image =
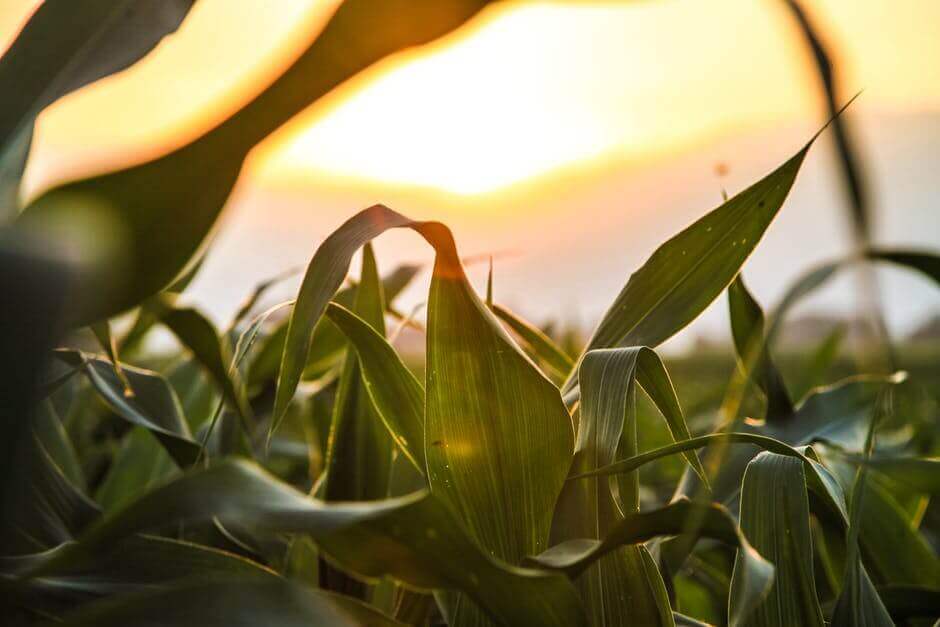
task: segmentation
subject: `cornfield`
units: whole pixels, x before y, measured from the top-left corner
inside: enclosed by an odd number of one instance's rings
[[[940,285],[938,252],[870,246],[861,223],[857,254],[809,269],[766,315],[743,281],[742,269],[786,200],[817,134],[786,162],[661,244],[630,278],[586,340],[529,322],[471,286],[451,231],[440,222],[415,221],[381,204],[355,213],[315,248],[295,299],[258,311],[274,280],[258,286],[223,329],[179,297],[198,270],[208,239],[249,150],[292,116],[362,69],[397,50],[431,41],[461,25],[488,3],[479,0],[345,0],[322,27],[310,29],[292,64],[262,92],[221,123],[168,154],[121,170],[59,185],[15,211],[0,232],[0,379],[3,444],[0,612],[8,625],[529,626],[700,625],[930,625],[940,614],[939,516],[930,498],[939,490],[936,360],[908,358],[903,347],[885,345],[834,371],[831,342],[794,367],[776,339],[790,309],[839,274],[888,263]],[[54,99],[136,61],[182,21],[192,1],[43,3],[0,61],[0,140],[5,201],[22,174],[35,115]],[[727,299],[736,356],[724,365],[664,360],[656,350],[717,299]],[[411,230],[435,253],[424,321],[399,311],[395,299],[424,269],[418,266],[382,267],[370,242],[392,228]],[[399,355],[393,337],[402,328],[425,334],[424,355]],[[159,332],[173,336],[170,349],[150,341]]]

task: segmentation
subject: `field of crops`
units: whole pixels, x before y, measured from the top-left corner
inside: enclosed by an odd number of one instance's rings
[[[470,286],[453,233],[440,222],[417,221],[380,204],[355,212],[315,248],[295,299],[268,306],[275,278],[251,292],[234,318],[220,328],[182,298],[205,253],[205,244],[250,148],[336,84],[393,51],[435,39],[474,15],[485,2],[346,0],[279,79],[221,124],[162,157],[107,174],[67,183],[43,193],[0,231],[0,412],[3,416],[0,551],[0,613],[4,625],[536,626],[702,625],[932,625],[940,613],[940,513],[931,499],[940,489],[940,346],[893,343],[882,333],[876,298],[866,315],[876,340],[858,347],[835,333],[817,346],[795,350],[778,341],[792,308],[838,275],[855,272],[864,288],[870,267],[884,263],[920,275],[926,290],[940,287],[940,252],[869,246],[861,219],[857,253],[807,270],[775,306],[755,301],[742,277],[749,257],[779,214],[813,144],[841,128],[836,117],[791,158],[660,245],[632,274],[595,329],[586,335],[528,322],[493,299],[491,282],[483,295]],[[19,181],[37,111],[57,97],[119,68],[114,58],[85,43],[111,37],[127,16],[108,3],[77,5],[46,2],[0,62],[0,104],[4,173]],[[718,299],[729,308],[733,347],[663,359],[656,350]],[[434,252],[433,268],[386,266],[370,244],[390,229],[411,229]],[[147,22],[122,64],[138,58],[178,24],[190,4],[182,1],[173,19]],[[431,274],[425,317],[403,312],[395,300],[422,272]],[[358,47],[345,47],[353,34],[395,16],[398,26]],[[423,354],[401,354],[395,341],[402,332],[424,336]],[[37,55],[67,24],[71,37],[52,53]]]

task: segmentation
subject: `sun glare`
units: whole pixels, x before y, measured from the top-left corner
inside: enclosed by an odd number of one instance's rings
[[[785,12],[776,3],[735,0],[708,2],[678,1],[636,3],[511,3],[496,6],[440,42],[393,56],[363,73],[299,116],[253,155],[248,171],[259,185],[305,189],[311,181],[435,190],[458,196],[489,194],[556,174],[566,168],[605,161],[642,160],[682,149],[712,136],[793,119],[819,120],[820,109],[806,58]],[[283,60],[295,28],[326,4],[312,0],[278,3],[278,11],[253,0],[200,0],[180,30],[131,70],[64,98],[41,115],[25,188],[35,191],[66,178],[101,172],[169,150],[224,117],[264,84]],[[930,62],[940,54],[940,40],[912,24],[940,20],[940,3],[894,10],[884,3],[853,4],[852,0],[826,0],[815,11],[834,38],[844,39],[853,57],[843,64],[845,91],[867,90],[858,107],[925,108],[940,106],[940,65]],[[8,32],[27,15],[33,0],[0,6],[0,31]]]
[[[359,89],[355,89],[327,113],[316,111],[321,121],[311,120],[310,127],[285,142],[283,150],[274,156],[274,167],[311,167],[324,172],[358,176],[395,184],[405,183],[442,189],[459,194],[478,194],[539,175],[570,162],[588,159],[610,149],[618,140],[599,116],[584,115],[577,106],[581,98],[570,96],[571,85],[562,86],[552,79],[562,55],[553,53],[550,59],[544,59],[545,48],[525,46],[526,32],[531,29],[567,48],[571,38],[556,11],[542,8],[515,11],[485,23],[471,35],[439,47],[436,53],[397,59],[392,70],[382,73]]]

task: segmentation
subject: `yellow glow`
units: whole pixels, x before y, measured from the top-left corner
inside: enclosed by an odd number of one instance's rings
[[[513,3],[488,11],[463,30],[431,46],[397,55],[363,74],[300,117],[256,154],[249,167],[254,181],[265,186],[301,188],[313,181],[428,188],[455,195],[491,195],[520,183],[557,178],[561,170],[617,160],[643,160],[682,149],[716,135],[796,119],[819,119],[819,107],[806,55],[781,2],[746,0],[674,0],[636,3]],[[312,6],[329,4],[312,0],[269,3],[252,0],[200,0],[181,30],[136,67],[71,96],[50,108],[41,118],[27,186],[35,190],[62,179],[98,172],[167,151],[225,116],[251,96],[289,56],[291,35]],[[844,91],[867,90],[858,107],[904,110],[940,108],[940,42],[930,26],[940,23],[940,2],[895,3],[888,0],[822,0],[809,6],[830,40],[843,51]],[[36,0],[13,0],[0,6],[0,32],[16,23]]]
[[[315,175],[318,182],[355,177],[392,185],[416,185],[464,195],[478,195],[589,162],[647,159],[683,148],[714,135],[801,117],[819,119],[819,106],[807,57],[789,18],[776,2],[706,2],[688,1],[565,5],[560,3],[521,3],[487,14],[472,27],[427,49],[396,57],[347,85],[328,107],[316,107],[291,126],[293,132],[270,148],[256,170],[263,182],[301,187]],[[866,88],[862,106],[900,109],[940,107],[940,74],[928,58],[940,58],[940,44],[921,29],[912,37],[882,37],[886,22],[913,27],[914,11],[891,13],[889,3],[859,5],[848,0],[817,8],[822,26],[829,11],[839,16],[854,56],[844,59],[845,92]],[[940,18],[940,3],[917,5],[923,19]]]

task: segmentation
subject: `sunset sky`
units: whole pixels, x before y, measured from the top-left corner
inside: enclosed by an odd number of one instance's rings
[[[805,55],[788,15],[778,0],[653,0],[644,2],[562,3],[517,2],[490,10],[461,31],[426,50],[406,52],[369,71],[326,102],[312,108],[253,165],[263,182],[301,185],[310,173],[354,176],[390,184],[424,186],[463,195],[491,192],[571,164],[599,158],[642,159],[669,152],[724,132],[817,114],[818,105]],[[171,146],[220,112],[219,96],[250,93],[265,77],[287,34],[302,16],[317,12],[316,0],[200,0],[181,30],[135,69],[66,99],[43,116],[37,161],[54,163],[32,180],[38,186],[76,168],[103,169],[158,146]],[[817,21],[838,44],[846,63],[845,93],[866,89],[861,107],[889,109],[940,108],[940,41],[934,28],[940,23],[940,4],[931,0],[879,1],[827,0],[810,3]],[[9,31],[35,0],[6,0],[0,10],[0,28]]]
[[[592,186],[569,187],[567,182],[629,167],[659,167],[713,142],[788,127],[807,133],[734,165],[729,180],[718,182],[708,166],[694,202],[665,224],[666,235],[711,207],[720,184],[738,190],[798,147],[823,116],[810,61],[787,11],[779,0],[653,0],[638,2],[515,2],[495,7],[443,41],[387,59],[308,110],[253,153],[238,192],[233,229],[256,229],[257,242],[276,242],[284,224],[309,226],[311,241],[369,200],[389,200],[415,215],[448,218],[466,235],[467,252],[491,252],[498,248],[520,246],[537,266],[549,247],[576,255],[581,245],[553,231],[514,239],[499,233],[513,233],[532,211],[530,199],[551,194],[559,224],[596,203]],[[165,151],[221,118],[265,84],[302,19],[316,19],[316,0],[200,0],[182,28],[133,69],[62,99],[41,116],[24,191],[26,196],[65,178],[102,171]],[[865,90],[853,112],[864,119],[940,112],[940,3],[933,0],[815,0],[804,2],[838,54],[845,95]],[[35,0],[4,0],[0,5],[0,50],[35,4]],[[637,225],[683,200],[644,183],[635,204],[652,207],[637,214]],[[631,264],[645,257],[657,243],[644,241],[637,252],[625,254],[610,285],[620,285]],[[530,281],[523,265],[507,268],[509,285]],[[282,209],[259,214],[259,202],[278,198]],[[557,190],[579,189],[560,205]],[[587,226],[573,226],[569,237],[585,236]],[[279,256],[265,271],[287,261]]]

